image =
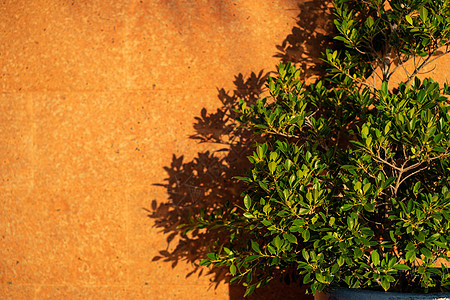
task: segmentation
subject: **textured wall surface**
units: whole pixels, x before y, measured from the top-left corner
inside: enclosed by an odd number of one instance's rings
[[[205,237],[200,233],[190,239],[179,236],[175,227],[184,221],[186,208],[199,205],[204,199],[234,197],[239,193],[224,180],[234,174],[230,166],[230,147],[234,150],[225,111],[239,98],[254,97],[261,91],[264,75],[282,61],[292,60],[303,67],[305,79],[317,75],[315,65],[327,40],[325,34],[329,29],[327,1],[261,0],[1,0],[0,8],[0,299],[242,299],[242,289],[229,287],[221,274],[203,271],[195,265],[205,247]],[[278,284],[256,292],[254,299],[301,299],[302,288]],[[432,73],[447,77],[448,62]]]

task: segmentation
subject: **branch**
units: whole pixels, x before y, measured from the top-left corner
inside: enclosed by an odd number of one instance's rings
[[[319,109],[317,109],[317,110],[312,113],[312,114],[304,118],[306,119],[305,123],[309,125],[311,128],[312,126],[310,119],[310,118],[316,114],[318,111],[319,113]]]
[[[405,72],[408,79],[411,76],[408,71],[404,65],[404,62],[407,62],[409,59],[408,55],[406,59],[407,60],[403,60],[400,53],[398,51],[396,54],[398,58],[399,62],[399,63],[393,70],[393,71],[388,74],[387,79],[389,80],[392,75],[394,74],[398,67],[399,68],[401,66]]]
[[[289,138],[295,138],[300,139],[303,137],[295,135],[291,135],[276,131],[267,131],[267,133],[272,134],[283,136]]]
[[[450,53],[450,50],[447,49],[446,52],[443,53],[437,56],[430,60],[430,59],[432,56],[432,54],[429,56],[418,66],[415,64],[415,69],[413,73],[409,76],[407,82],[406,80],[406,84],[410,84],[409,83],[418,73],[419,75],[420,70],[427,65],[439,58],[449,53]],[[414,55],[414,59],[415,61],[415,57]]]
[[[428,168],[428,166],[422,168],[418,170],[417,170],[414,172],[408,175],[401,180],[398,185],[399,186],[408,178]],[[398,188],[397,186],[396,188]]]
[[[397,179],[396,185],[394,189],[394,194],[396,194],[399,187],[406,179],[428,168],[429,167],[428,165],[413,172],[402,179],[401,178],[404,173],[414,169],[420,166],[421,164],[430,162],[431,161],[445,157],[450,155],[450,151],[449,153],[444,153],[440,155],[431,158],[426,161],[419,162],[413,165],[406,168],[404,168],[404,167],[407,162],[407,161],[403,164],[399,172]]]
[[[340,68],[339,68],[335,65],[336,68],[343,74],[355,81],[359,83],[360,84],[364,85],[375,90],[377,90],[375,86],[371,84],[369,84],[360,80],[357,79],[351,76],[351,75]],[[376,94],[374,92],[372,93]]]
[[[440,155],[430,158],[426,161],[419,162],[413,165],[403,169],[403,168],[401,169],[405,172],[409,171],[410,170],[414,169],[420,166],[421,164],[438,159],[443,158],[450,155],[450,152],[447,152]]]
[[[404,171],[403,169],[396,166],[383,159],[378,155],[375,157],[373,157],[376,162],[377,160],[377,162],[386,164],[392,168],[396,170],[401,172]]]

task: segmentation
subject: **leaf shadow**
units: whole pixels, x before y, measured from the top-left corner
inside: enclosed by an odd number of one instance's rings
[[[207,269],[199,266],[199,261],[204,258],[209,251],[209,245],[218,239],[225,238],[221,233],[197,229],[186,235],[182,235],[179,226],[200,215],[202,210],[210,212],[221,208],[225,202],[236,203],[241,202],[240,195],[246,186],[233,177],[241,175],[248,171],[250,166],[247,157],[257,139],[249,129],[238,126],[235,110],[240,99],[252,103],[265,94],[265,81],[270,74],[262,70],[246,76],[240,72],[234,79],[234,88],[231,92],[219,87],[216,94],[222,105],[217,110],[210,112],[204,107],[195,119],[193,126],[196,133],[189,137],[199,143],[213,144],[215,149],[198,153],[193,159],[186,161],[184,156],[173,155],[170,165],[164,168],[167,175],[163,182],[154,185],[165,187],[169,196],[169,201],[161,202],[154,199],[150,209],[146,209],[149,217],[154,220],[155,227],[165,234],[167,243],[173,246],[159,251],[159,255],[154,257],[153,261],[163,261],[169,263],[174,267],[182,261],[191,265],[192,269],[186,276],[211,276],[211,283],[216,286],[222,282],[229,283],[228,270],[224,268]],[[331,37],[326,33],[332,32],[330,21],[330,0],[317,0],[298,3],[299,13],[296,25],[281,44],[276,46],[277,52],[274,56],[284,63],[293,62],[303,69],[302,79],[319,78],[323,75],[320,58],[323,51],[331,42]],[[248,299],[279,299],[281,294],[286,299],[313,299],[308,295],[304,295],[305,287],[300,284],[286,286],[287,281],[294,281],[293,277],[285,276],[281,280],[255,291]],[[236,285],[230,285],[230,299],[242,299],[245,289]]]
[[[235,120],[236,114],[235,109],[240,98],[253,103],[262,92],[268,75],[261,71],[257,73],[252,73],[246,79],[241,73],[235,77],[234,83],[236,87],[234,91],[229,92],[222,89],[218,89],[218,97],[223,105],[214,112],[210,113],[204,108],[200,116],[195,118],[194,127],[197,133],[189,137],[201,143],[212,143],[220,145],[220,150],[199,152],[196,157],[190,161],[184,161],[184,156],[173,155],[171,165],[165,168],[167,175],[166,182],[154,184],[166,188],[169,195],[169,202],[158,204],[155,199],[152,203],[152,209],[148,211],[151,218],[155,219],[155,226],[167,235],[166,239],[169,244],[178,236],[177,243],[173,251],[161,250],[159,255],[152,259],[170,262],[175,266],[181,261],[187,261],[193,265],[193,271],[187,275],[191,276],[202,269],[197,262],[204,257],[210,243],[220,237],[218,233],[202,230],[194,230],[187,236],[181,236],[178,226],[188,223],[190,218],[198,216],[201,210],[212,211],[220,208],[225,200],[233,204],[238,200],[243,187],[241,183],[233,177],[240,175],[247,169],[249,164],[246,158],[251,145],[254,141],[252,134],[249,130],[239,126]],[[208,274],[214,274],[213,282],[218,283],[222,280],[226,280],[224,270],[218,269],[211,269]]]
[[[299,13],[297,17],[297,21],[290,34],[283,40],[281,44],[276,46],[278,52],[273,56],[280,59],[281,62],[285,63],[289,62],[299,64],[302,70],[301,77],[302,80],[319,78],[324,75],[324,71],[321,65],[322,52],[333,43],[333,39],[334,26],[332,20],[332,15],[331,11],[332,5],[332,1],[328,0],[317,0],[302,2],[298,4]]]

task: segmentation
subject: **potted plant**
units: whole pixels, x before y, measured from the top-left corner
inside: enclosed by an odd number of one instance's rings
[[[450,285],[450,275],[447,265],[450,259],[450,111],[448,85],[441,86],[430,78],[421,80],[417,76],[439,57],[449,52],[450,22],[450,1],[406,0],[402,1],[366,0],[334,0],[334,11],[339,49],[327,49],[324,60],[328,66],[326,79],[307,85],[299,81],[300,70],[290,64],[280,64],[277,75],[268,79],[267,84],[270,95],[252,106],[241,100],[239,109],[241,126],[249,126],[264,142],[256,144],[253,154],[248,157],[253,167],[245,176],[238,177],[248,185],[240,203],[233,205],[226,202],[221,210],[203,212],[185,230],[204,228],[223,232],[223,237],[211,245],[211,251],[200,265],[228,266],[233,282],[242,282],[247,288],[247,294],[268,283],[276,274],[294,271],[312,294],[324,297],[337,288],[400,292],[439,293],[446,292]],[[404,72],[404,80],[396,84],[393,79],[397,71]],[[334,295],[338,298],[349,290],[341,290]]]

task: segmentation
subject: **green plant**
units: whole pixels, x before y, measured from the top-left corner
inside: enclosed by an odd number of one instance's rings
[[[450,94],[447,84],[442,87],[431,79],[421,80],[417,77],[431,61],[449,52],[450,22],[450,4],[448,0],[433,1],[419,0],[390,1],[376,0],[335,0],[335,24],[339,34],[334,38],[343,44],[340,50],[326,50],[324,61],[328,66],[326,79],[306,86],[298,79],[300,71],[290,64],[279,66],[277,76],[268,78],[269,97],[261,99],[253,106],[241,100],[239,121],[253,129],[256,135],[264,138],[265,142],[256,145],[253,155],[249,157],[253,169],[245,176],[239,178],[248,185],[241,205],[224,205],[222,210],[202,214],[191,224],[187,225],[186,232],[195,228],[223,231],[227,235],[211,245],[212,251],[201,265],[228,266],[233,282],[238,281],[247,286],[247,294],[270,281],[275,273],[294,269],[312,294],[332,285],[360,288],[409,291],[419,288],[423,291],[446,290],[450,284],[450,275],[445,263],[450,260],[450,105],[446,95]],[[396,84],[390,79],[396,70],[405,71],[405,81]]]

